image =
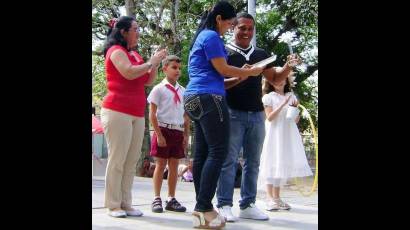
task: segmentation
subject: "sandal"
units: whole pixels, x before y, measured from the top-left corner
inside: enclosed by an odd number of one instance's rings
[[[214,210],[212,211],[217,213],[217,215],[213,220],[209,221],[206,219],[203,212],[199,212],[195,211],[192,213],[193,217],[193,224],[194,228],[205,229],[220,229],[224,227],[226,223],[226,218],[221,215]]]
[[[267,210],[269,211],[286,210],[290,210],[291,208],[291,206],[285,202],[283,201],[279,198],[275,199],[271,200],[273,201],[268,202],[267,206]]]

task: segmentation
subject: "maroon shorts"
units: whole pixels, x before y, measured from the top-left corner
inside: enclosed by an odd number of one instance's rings
[[[150,155],[154,157],[167,158],[171,158],[180,159],[185,157],[183,146],[183,132],[178,130],[170,129],[162,127],[159,127],[166,141],[167,146],[165,147],[159,147],[157,143],[157,136],[155,132],[154,133],[152,137],[151,144],[151,150]]]

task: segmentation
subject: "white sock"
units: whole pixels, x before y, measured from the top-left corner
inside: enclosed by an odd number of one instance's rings
[[[161,198],[160,196],[159,196],[154,196],[154,200],[158,198],[162,199]]]
[[[168,202],[169,202],[175,197],[168,197]]]

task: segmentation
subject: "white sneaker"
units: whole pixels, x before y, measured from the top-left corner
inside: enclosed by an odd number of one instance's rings
[[[126,210],[126,215],[131,216],[142,216],[143,214],[140,210],[136,209],[131,209],[133,210]]]
[[[128,215],[127,214],[124,210],[109,210],[108,215],[112,217],[119,218],[124,218]]]
[[[223,206],[219,208],[218,209],[219,214],[225,217],[227,222],[234,222],[238,220],[237,217],[236,217],[232,214],[231,207],[229,206]]]
[[[241,209],[239,215],[240,218],[250,219],[259,220],[268,220],[269,218],[269,216],[264,213],[256,207],[254,203],[251,203],[250,206],[245,209]]]

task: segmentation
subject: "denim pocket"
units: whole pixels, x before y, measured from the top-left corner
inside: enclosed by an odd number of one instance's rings
[[[202,117],[203,113],[203,109],[201,104],[200,97],[199,95],[186,95],[184,99],[185,103],[184,104],[184,108],[185,110],[191,118],[191,119],[198,120]]]
[[[236,110],[230,109],[228,110],[229,112],[230,119],[238,119],[240,116]]]
[[[223,118],[222,105],[223,101],[222,103],[222,96],[218,95],[212,94],[212,97],[218,110],[219,115],[221,123],[222,121],[223,123]]]

